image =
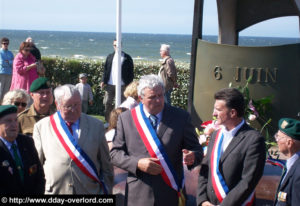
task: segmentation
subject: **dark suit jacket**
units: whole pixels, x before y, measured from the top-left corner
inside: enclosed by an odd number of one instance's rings
[[[263,173],[265,162],[265,141],[263,136],[246,124],[244,124],[236,134],[220,158],[219,169],[229,189],[229,192],[220,205],[213,189],[211,173],[210,160],[212,150],[217,132],[214,132],[209,144],[207,154],[202,162],[199,177],[197,196],[197,204],[200,205],[205,201],[210,201],[211,203],[216,205],[237,206],[241,205],[249,196],[255,188]]]
[[[125,52],[121,52],[124,54],[124,60],[122,64],[122,68],[121,77],[125,85],[126,85],[130,84],[133,80],[134,76],[134,70],[133,72],[134,67],[132,58],[126,53]],[[107,56],[104,67],[104,72],[102,80],[105,84],[107,84],[109,80],[112,66],[112,62],[114,57],[115,51]]]
[[[113,147],[111,151],[112,163],[116,166],[128,171],[128,177],[126,183],[125,199],[126,205],[133,205],[154,206],[178,205],[178,199],[177,192],[166,184],[160,175],[151,175],[143,172],[137,169],[138,159],[150,157],[150,156],[134,124],[130,111],[126,111],[119,116],[117,127],[116,136],[113,142]],[[183,166],[182,149],[186,149],[195,151],[195,165],[200,164],[203,155],[202,148],[199,143],[194,128],[191,123],[190,115],[183,110],[165,105],[163,112],[163,116],[159,126],[158,137],[163,145],[168,156],[179,178],[182,179],[183,174]]]
[[[274,205],[279,206],[293,206],[300,205],[300,157],[293,165],[288,172],[284,180],[278,189],[278,192],[283,192],[287,194],[286,197],[286,201],[279,201],[277,198],[278,193],[277,195],[276,193],[276,200]]]
[[[44,172],[39,160],[37,152],[32,138],[19,134],[16,140],[18,147],[22,160],[24,171],[24,184],[22,183],[13,158],[4,143],[0,139],[0,194],[43,194],[45,186]]]

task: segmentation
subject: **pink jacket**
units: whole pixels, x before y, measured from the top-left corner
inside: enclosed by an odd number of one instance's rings
[[[26,59],[25,58],[22,53],[19,52],[15,57],[14,61],[13,62],[13,71],[11,85],[10,90],[19,89],[23,89],[27,91],[29,94],[30,86],[34,80],[38,78],[37,69],[33,68],[28,71],[26,70],[26,66],[30,65],[36,61],[35,57],[31,54],[30,53]]]

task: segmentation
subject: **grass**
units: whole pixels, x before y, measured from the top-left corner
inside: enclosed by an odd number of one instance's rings
[[[105,119],[105,117],[100,115],[96,115],[90,114],[89,115],[96,118],[100,120],[104,123],[106,122]]]

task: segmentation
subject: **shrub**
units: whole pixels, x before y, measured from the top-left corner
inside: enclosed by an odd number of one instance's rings
[[[88,73],[88,82],[92,88],[94,97],[94,104],[89,109],[89,113],[103,115],[104,113],[103,96],[104,98],[104,90],[101,89],[100,84],[102,77],[104,69],[104,61],[97,61],[89,59],[80,60],[63,58],[58,57],[54,58],[48,57],[43,57],[43,62],[46,69],[46,77],[49,78],[54,87],[65,84],[74,84],[78,83],[78,75],[81,73]],[[183,109],[187,109],[188,97],[188,93],[190,72],[188,63],[176,63],[177,70],[178,82],[179,87],[173,90],[171,97],[172,101],[172,105]],[[160,62],[135,61],[134,64],[135,66],[134,71],[135,79],[138,80],[141,76],[149,74],[158,74],[160,66]]]

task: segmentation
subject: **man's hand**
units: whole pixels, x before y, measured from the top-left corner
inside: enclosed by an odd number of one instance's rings
[[[194,152],[192,151],[186,150],[188,149],[184,149],[182,150],[183,154],[183,160],[184,164],[188,165],[189,166],[194,164],[195,156]]]
[[[210,201],[206,201],[202,203],[201,206],[215,206],[209,202]]]
[[[143,158],[138,161],[138,169],[146,173],[153,175],[157,175],[161,173],[162,169],[161,165],[160,165],[157,163],[155,163],[159,160],[156,158]]]

